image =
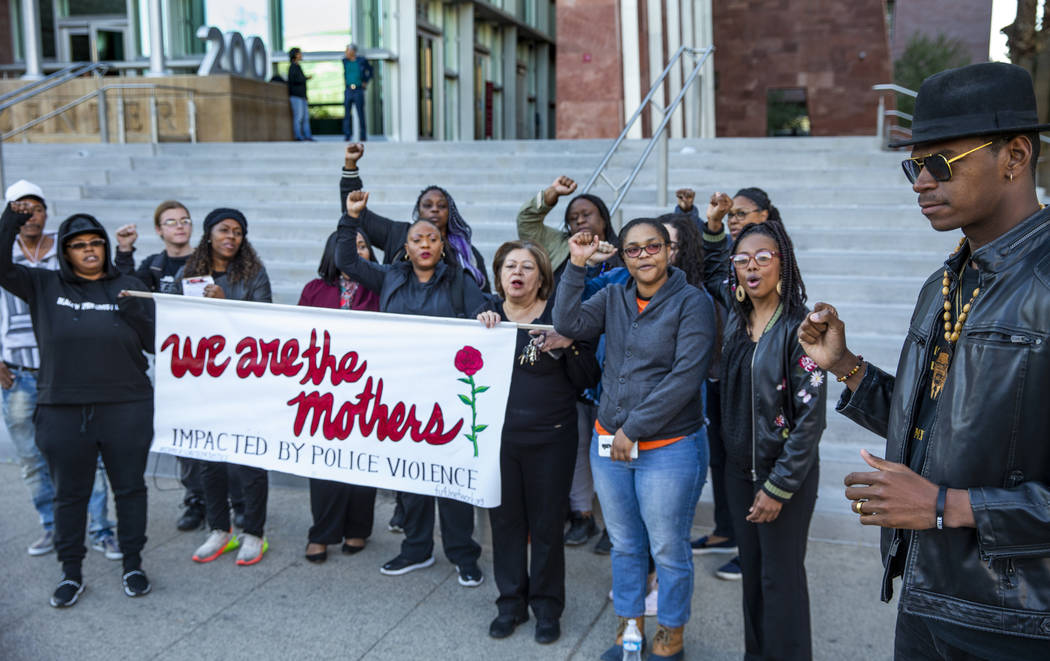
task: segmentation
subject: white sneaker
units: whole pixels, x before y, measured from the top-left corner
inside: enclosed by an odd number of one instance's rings
[[[103,553],[108,560],[121,560],[123,555],[115,538],[112,534],[108,534],[95,539],[92,545],[92,549]]]
[[[244,533],[241,540],[241,547],[237,557],[236,564],[240,566],[247,566],[255,564],[261,561],[263,555],[268,549],[268,542],[265,538],[261,538],[250,534]]]
[[[645,610],[644,615],[649,617],[657,615],[658,597],[658,589],[654,589],[649,592],[645,599],[644,604]]]
[[[54,551],[54,534],[52,530],[48,530],[43,533],[41,537],[34,542],[28,547],[27,551],[30,556],[40,556]]]
[[[207,539],[195,552],[192,558],[195,562],[203,563],[210,562],[216,559],[224,553],[236,549],[240,544],[236,536],[232,535],[229,531],[219,530],[211,530]]]

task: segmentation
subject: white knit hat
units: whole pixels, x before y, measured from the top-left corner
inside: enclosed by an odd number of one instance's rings
[[[28,196],[32,196],[37,198],[46,205],[46,201],[42,190],[39,186],[23,179],[16,182],[7,188],[5,195],[6,202],[9,203],[16,201]]]

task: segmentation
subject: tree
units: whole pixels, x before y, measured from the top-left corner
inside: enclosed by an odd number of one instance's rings
[[[948,69],[960,67],[970,63],[965,47],[960,40],[940,34],[934,38],[918,33],[913,36],[902,54],[894,64],[894,78],[897,85],[917,91],[923,80],[932,75]],[[914,108],[914,99],[906,95],[897,95],[897,109],[912,115]]]
[[[1041,24],[1037,27],[1036,20],[1038,0],[1019,0],[1017,12],[1014,23],[1003,28],[1002,32],[1007,35],[1009,55],[1012,62],[1028,70],[1033,80],[1040,121],[1046,123],[1050,114],[1050,0],[1044,0]],[[1040,167],[1039,183],[1044,186],[1050,185],[1050,167]],[[1044,159],[1047,150],[1043,149]],[[1050,147],[1044,142],[1043,147]]]

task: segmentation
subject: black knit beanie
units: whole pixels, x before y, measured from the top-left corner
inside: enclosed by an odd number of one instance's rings
[[[247,221],[244,215],[238,210],[230,208],[217,208],[209,213],[204,220],[203,227],[204,235],[208,236],[215,225],[227,219],[232,219],[240,224],[243,232],[246,235],[248,231]]]

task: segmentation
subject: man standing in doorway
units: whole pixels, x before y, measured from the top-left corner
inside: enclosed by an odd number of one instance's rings
[[[881,526],[884,568],[882,599],[889,602],[895,577],[903,577],[893,654],[897,660],[1046,659],[1050,644],[1050,411],[1046,405],[1050,384],[1050,211],[1037,202],[1035,174],[1042,132],[1032,80],[1025,69],[1006,63],[981,63],[936,74],[922,83],[916,100],[911,138],[896,145],[913,149],[903,165],[923,214],[937,232],[961,230],[962,241],[920,291],[895,375],[880,370],[847,349],[844,325],[833,306],[819,302],[798,331],[806,353],[847,386],[837,410],[887,440],[885,459],[861,451],[870,471],[847,474],[845,495],[862,524]]]
[[[372,67],[366,59],[357,55],[357,44],[351,43],[346,46],[345,56],[342,60],[345,86],[343,131],[345,140],[350,142],[353,138],[353,124],[351,116],[351,107],[357,108],[360,130],[359,142],[367,141],[367,128],[364,105],[365,99],[365,90],[373,75]]]

